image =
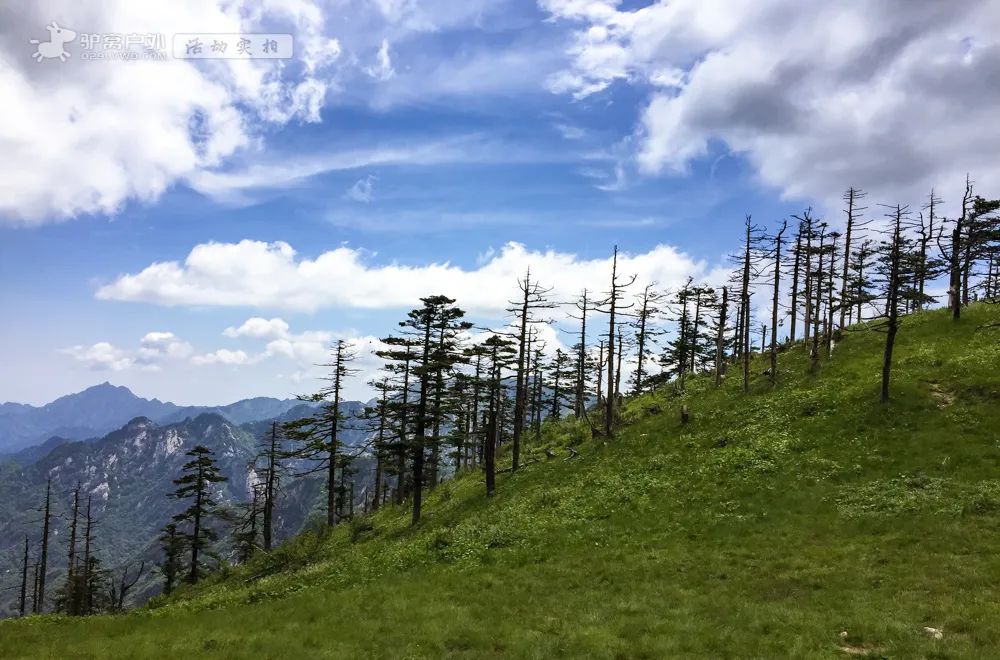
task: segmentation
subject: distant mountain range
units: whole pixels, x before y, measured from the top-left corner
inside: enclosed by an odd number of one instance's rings
[[[162,559],[156,539],[160,529],[184,504],[167,497],[187,458],[184,453],[199,443],[211,449],[228,482],[219,485],[215,497],[225,509],[247,500],[256,477],[247,467],[272,420],[284,421],[308,416],[313,407],[300,401],[259,398],[217,408],[182,407],[136,397],[125,388],[104,384],[38,408],[26,406],[6,408],[30,417],[40,428],[96,429],[123,412],[145,407],[167,421],[158,423],[146,415],[132,418],[101,438],[82,441],[59,436],[0,459],[0,618],[11,614],[17,589],[23,539],[30,536],[33,556],[37,551],[46,481],[51,478],[54,514],[50,558],[48,606],[65,569],[66,538],[72,491],[79,483],[83,496],[92,498],[98,528],[95,550],[106,567],[113,569],[126,563],[144,560],[148,569]],[[320,515],[325,499],[323,476],[295,477],[302,465],[293,465],[283,481],[275,515],[275,534],[280,540],[300,531],[314,513]],[[363,456],[356,463],[355,490],[360,500],[371,479],[371,459]],[[162,579],[151,569],[134,593],[139,601],[158,591]],[[343,430],[341,441],[359,447],[367,435],[359,426]],[[344,402],[344,415],[355,416],[365,407],[361,402]],[[69,410],[79,410],[84,423],[67,425]]]
[[[205,413],[217,413],[236,425],[283,416],[292,409],[306,404],[299,400],[259,397],[242,400],[225,406],[181,406],[168,402],[138,397],[127,388],[105,382],[77,393],[68,395],[42,406],[14,403],[0,403],[0,454],[9,454],[48,443],[54,446],[60,443],[56,437],[66,441],[85,440],[102,437],[137,417],[145,417],[159,424],[169,424]]]

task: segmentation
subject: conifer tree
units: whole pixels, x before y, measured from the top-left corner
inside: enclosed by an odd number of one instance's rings
[[[573,399],[573,394],[568,388],[576,372],[570,356],[561,349],[557,349],[549,367],[550,376],[548,385],[551,395],[549,402],[551,406],[549,416],[554,420],[560,419],[563,407],[572,407]]]
[[[48,563],[48,551],[51,517],[51,478],[47,480],[45,501],[43,509],[43,526],[40,555],[37,567],[36,594],[33,603],[33,613],[43,613],[44,609],[47,567]]]
[[[200,555],[216,537],[215,531],[209,523],[212,517],[218,514],[216,509],[217,503],[213,496],[212,485],[228,481],[220,473],[211,451],[203,445],[198,445],[184,454],[191,459],[183,465],[181,476],[173,481],[178,488],[169,495],[177,500],[189,500],[188,506],[181,512],[173,516],[173,522],[183,524],[187,529],[183,536],[190,553],[187,578],[190,583],[196,583],[202,574]]]
[[[587,345],[587,313],[589,309],[588,291],[584,288],[579,300],[573,304],[580,313],[578,317],[571,314],[568,316],[580,320],[580,331],[578,341],[573,348],[576,354],[576,361],[575,366],[576,372],[574,410],[575,417],[579,419],[585,416],[586,412],[587,382],[587,373],[590,363]]]
[[[618,317],[631,308],[633,304],[623,305],[627,288],[635,282],[637,275],[621,276],[618,271],[618,248],[615,244],[613,251],[609,288],[605,293],[605,297],[596,303],[593,310],[608,315],[608,326],[605,343],[607,360],[606,371],[606,395],[604,401],[604,426],[603,433],[605,437],[611,438],[614,432],[616,409],[615,389],[616,385],[616,346],[615,341],[619,331],[618,325],[619,321]]]
[[[27,612],[26,608],[29,567],[29,538],[25,535],[22,569],[22,578],[19,599],[19,615],[22,617],[26,616]]]
[[[912,240],[908,238],[907,233],[912,221],[908,207],[898,205],[893,207],[883,205],[888,209],[889,226],[885,232],[886,237],[880,245],[878,271],[881,297],[884,301],[884,312],[882,322],[876,328],[886,333],[886,339],[883,358],[880,400],[884,404],[888,403],[890,396],[890,381],[895,342],[901,323],[901,311],[907,302],[914,300],[918,290],[916,283],[918,278],[916,265],[918,261]]]
[[[783,221],[782,225],[773,238],[773,264],[772,268],[773,290],[772,300],[770,356],[769,378],[773,386],[777,380],[777,331],[779,319],[780,284],[781,280],[782,258],[783,239],[788,223]]]
[[[516,379],[511,452],[512,460],[512,471],[516,472],[520,466],[521,439],[525,426],[525,419],[528,406],[528,382],[529,378],[528,365],[530,354],[528,344],[529,330],[534,324],[546,321],[537,317],[540,310],[556,307],[547,297],[551,290],[542,286],[536,281],[532,281],[529,268],[524,278],[517,281],[521,296],[517,301],[509,301],[510,306],[506,310],[513,314],[517,330],[518,356]]]
[[[263,551],[268,552],[272,549],[273,539],[273,523],[275,503],[280,487],[280,478],[283,472],[282,458],[284,454],[282,430],[275,419],[264,441],[258,448],[258,452],[254,459],[254,469],[256,473],[256,464],[262,463],[262,478],[258,477],[261,488],[259,494],[262,523],[261,532]]]
[[[843,253],[840,298],[841,302],[840,307],[839,323],[838,327],[842,329],[845,327],[845,316],[849,307],[843,302],[848,299],[849,271],[852,255],[853,242],[857,237],[857,231],[870,224],[863,219],[863,212],[868,208],[860,205],[867,195],[864,191],[851,187],[844,194],[843,199],[847,206],[844,210],[846,217],[845,239]]]
[[[740,292],[739,301],[739,320],[737,326],[737,356],[741,358],[743,375],[743,393],[749,392],[750,371],[749,366],[751,349],[750,345],[751,327],[751,290],[753,278],[757,276],[757,270],[760,260],[759,245],[763,238],[761,229],[752,223],[751,215],[745,217],[743,245],[739,256],[731,257],[740,267],[739,276],[737,283]]]
[[[390,415],[389,434],[391,438],[386,448],[395,458],[394,470],[396,478],[396,484],[394,490],[394,499],[397,504],[402,504],[406,490],[408,473],[407,468],[408,455],[411,450],[411,430],[414,408],[411,396],[413,384],[415,380],[413,369],[419,356],[418,350],[420,343],[419,338],[391,336],[380,341],[389,348],[376,351],[375,355],[386,361],[385,369],[394,378],[392,395],[388,403],[388,411]]]
[[[461,320],[465,312],[454,306],[455,300],[442,295],[421,298],[423,306],[408,313],[408,319],[400,323],[417,343],[418,358],[413,368],[414,376],[420,380],[412,445],[412,525],[420,521],[425,475],[425,451],[428,445],[428,430],[434,428],[436,418],[432,406],[433,385],[439,373],[449,368],[462,358],[455,346],[458,334],[472,326]],[[440,336],[451,337],[442,343]]]
[[[322,365],[331,371],[323,378],[327,383],[320,391],[302,399],[320,404],[316,414],[285,423],[283,427],[285,435],[293,446],[282,455],[288,458],[311,461],[314,466],[299,476],[323,471],[326,476],[326,523],[329,528],[338,522],[336,501],[338,492],[337,471],[341,464],[350,460],[340,442],[340,437],[346,418],[342,408],[342,394],[345,380],[357,372],[349,366],[356,356],[344,339],[335,341],[332,351],[332,362]]]
[[[654,347],[655,339],[663,334],[663,330],[657,327],[656,323],[662,311],[660,306],[665,296],[656,290],[657,283],[653,283],[647,285],[638,297],[636,315],[632,325],[635,329],[635,341],[637,349],[636,358],[636,369],[633,375],[633,392],[637,394],[642,393],[647,380],[649,360],[655,355]]]
[[[168,595],[173,591],[177,584],[183,569],[182,562],[182,556],[184,548],[184,540],[182,534],[178,532],[176,523],[172,522],[165,525],[163,532],[159,539],[164,556],[164,560],[160,567],[161,572],[164,577],[164,593]]]
[[[503,383],[505,370],[509,369],[518,357],[514,342],[498,334],[493,334],[482,343],[487,352],[484,361],[488,376],[486,422],[483,443],[483,465],[485,473],[486,493],[488,497],[495,493],[496,481],[496,452],[500,442],[503,416],[504,401],[506,393]]]
[[[716,322],[716,336],[714,365],[715,377],[715,386],[719,387],[725,374],[726,358],[725,360],[726,340],[726,330],[728,306],[728,288],[724,286],[722,290],[721,302],[719,306],[718,316]]]

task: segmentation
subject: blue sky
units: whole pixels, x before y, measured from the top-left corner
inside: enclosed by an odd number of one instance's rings
[[[517,282],[497,274],[536,264],[567,297],[576,286],[601,273],[613,244],[634,258],[635,271],[668,287],[690,274],[716,282],[745,213],[771,224],[811,204],[837,223],[839,191],[860,184],[885,201],[914,201],[933,184],[946,188],[969,168],[987,185],[996,178],[996,135],[973,134],[986,115],[963,107],[965,128],[935,134],[949,107],[898,118],[893,110],[913,98],[969,92],[996,50],[996,40],[980,26],[997,12],[985,1],[946,16],[926,2],[911,17],[909,41],[892,41],[895,3],[846,3],[833,19],[820,4],[771,1],[731,9],[718,2],[471,2],[460,9],[436,2],[265,3],[265,8],[179,3],[141,14],[123,3],[52,2],[3,10],[0,57],[14,65],[0,80],[0,94],[12,100],[0,113],[0,143],[11,146],[0,191],[0,304],[6,312],[0,335],[5,367],[0,399],[40,403],[106,379],[140,393],[186,404],[215,404],[255,395],[289,396],[312,389],[317,349],[335,337],[382,337],[406,311],[404,292],[469,290],[467,305],[482,323],[502,323],[498,302],[512,295]],[[296,37],[296,59],[202,67],[189,62],[83,62],[33,61],[23,42],[54,19],[81,32],[291,31]],[[185,262],[193,249],[207,247],[212,273]],[[314,276],[314,261],[328,253],[324,271],[345,276]],[[786,37],[810,27],[814,43]],[[914,145],[919,135],[935,149],[930,156]],[[281,320],[265,326],[243,323],[252,318]],[[451,274],[425,270],[447,262]],[[364,396],[361,377],[351,393]],[[174,262],[170,272],[152,266]]]

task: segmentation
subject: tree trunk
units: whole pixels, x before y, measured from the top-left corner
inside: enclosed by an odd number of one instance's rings
[[[741,339],[742,344],[743,378],[743,393],[749,392],[750,332],[750,295],[749,291],[751,272],[751,235],[752,231],[751,218],[747,216],[746,225],[745,248],[741,298],[743,311],[743,335]]]
[[[715,370],[715,384],[717,388],[721,385],[725,363],[724,347],[725,339],[725,330],[728,301],[728,291],[727,287],[723,287],[719,321],[717,330],[716,345]]]
[[[22,571],[22,577],[19,601],[19,615],[23,618],[26,614],[27,588],[28,567],[29,557],[29,538],[25,536]]]
[[[275,488],[275,479],[277,444],[277,421],[272,423],[271,441],[269,446],[268,457],[267,478],[265,484],[265,496],[263,512],[263,547],[264,551],[270,551],[272,546],[272,523]]]
[[[617,246],[615,246],[613,256],[609,318],[608,345],[607,384],[607,396],[605,404],[605,436],[610,439],[613,433],[615,404],[614,399],[614,387],[615,323],[617,284],[616,286],[617,264]]]
[[[191,564],[189,572],[189,582],[193,584],[197,582],[198,578],[198,559],[200,542],[202,503],[205,486],[204,475],[204,467],[199,463],[197,477],[197,488],[195,497],[195,501],[191,547]]]
[[[514,422],[512,442],[512,472],[516,472],[520,464],[520,449],[522,430],[524,420],[527,394],[526,389],[527,374],[525,370],[527,333],[529,306],[530,280],[530,269],[526,274],[524,282],[524,292],[521,310],[521,322],[519,334],[519,345],[517,373],[515,395]]]
[[[422,500],[423,475],[426,426],[428,384],[429,380],[428,368],[430,348],[432,319],[429,314],[425,321],[425,331],[423,339],[420,378],[420,396],[418,404],[413,453],[413,496],[411,524],[415,525],[419,522],[421,514]]]
[[[776,384],[777,374],[777,333],[779,306],[780,280],[781,278],[781,258],[782,238],[787,225],[783,224],[782,228],[775,237],[775,254],[774,273],[771,326],[770,365],[770,379],[772,384]]]
[[[39,567],[37,597],[34,604],[36,613],[42,613],[44,609],[45,592],[46,580],[50,524],[51,502],[51,478],[47,482],[46,494],[41,551]]]

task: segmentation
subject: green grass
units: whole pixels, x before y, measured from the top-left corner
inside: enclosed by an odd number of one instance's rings
[[[801,345],[782,354],[778,387],[757,375],[750,395],[741,394],[737,377],[716,391],[706,379],[694,379],[683,398],[664,391],[627,401],[621,435],[607,444],[586,440],[575,424],[547,425],[544,440],[561,457],[546,461],[542,447],[529,447],[532,463],[515,475],[501,475],[497,498],[485,500],[480,475],[463,475],[430,494],[421,526],[408,528],[408,511],[390,508],[373,517],[371,528],[343,526],[324,538],[307,536],[251,563],[130,615],[74,620],[45,616],[0,624],[0,658],[288,657],[477,658],[849,657],[847,651],[867,651],[870,657],[931,658],[990,657],[1000,645],[1000,562],[995,543],[1000,521],[1000,330],[975,331],[978,325],[1000,321],[1000,308],[974,306],[958,324],[939,311],[907,318],[899,337],[891,404],[878,405],[882,334],[852,330],[814,375]],[[567,443],[577,443],[579,459],[562,460]],[[692,422],[682,427],[677,410],[686,402]],[[924,626],[943,630],[942,640],[926,635]]]

